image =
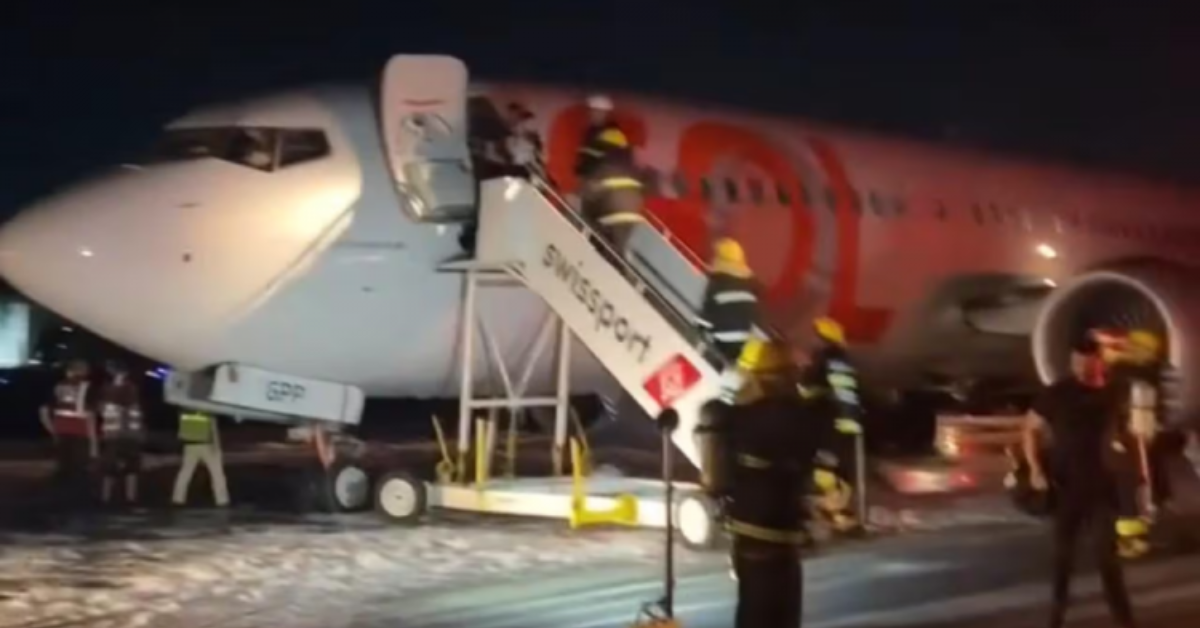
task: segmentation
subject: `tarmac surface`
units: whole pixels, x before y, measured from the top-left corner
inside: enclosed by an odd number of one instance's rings
[[[295,447],[230,451],[228,473],[236,506],[227,512],[201,507],[176,512],[163,507],[176,460],[164,455],[148,474],[147,509],[109,512],[48,510],[43,473],[14,462],[0,468],[0,628],[99,627],[261,628],[506,627],[613,627],[630,625],[641,604],[661,595],[662,533],[622,529],[569,530],[563,522],[438,513],[418,527],[395,527],[369,512],[337,515],[307,513],[300,478],[308,476],[309,460]],[[1014,512],[1002,495],[986,492],[950,497],[905,498],[879,490],[871,517],[877,531],[870,540],[828,542],[806,560],[806,626],[824,628],[969,626],[1008,628],[1044,626],[1048,594],[1048,537],[1040,523]],[[1193,628],[1200,625],[1200,559],[1191,555],[1193,520],[1179,517],[1159,554],[1129,567],[1129,577],[1144,628]],[[686,627],[731,626],[735,598],[724,553],[677,550],[677,611]],[[1080,576],[1071,626],[1094,628],[1109,625],[1094,577]],[[192,490],[198,504],[207,500],[202,484]]]

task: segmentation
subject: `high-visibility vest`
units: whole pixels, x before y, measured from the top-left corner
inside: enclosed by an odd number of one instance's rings
[[[212,416],[202,412],[189,412],[181,415],[179,425],[179,432],[178,436],[181,441],[188,444],[207,444],[212,442],[214,429]]]
[[[85,437],[89,436],[87,405],[89,386],[89,382],[85,381],[74,382],[68,381],[56,386],[51,422],[56,435],[63,436]]]
[[[144,433],[144,425],[138,389],[130,383],[126,381],[120,383],[112,382],[102,388],[100,395],[99,414],[102,436],[107,439],[141,438]]]

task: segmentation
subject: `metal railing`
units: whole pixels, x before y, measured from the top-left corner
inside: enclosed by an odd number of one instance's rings
[[[724,364],[724,360],[716,351],[707,335],[697,328],[694,320],[695,312],[680,311],[671,300],[650,283],[641,271],[612,246],[607,238],[598,233],[570,202],[559,193],[542,177],[533,174],[529,179],[532,184],[572,225],[611,264],[627,278],[638,293],[711,364]],[[703,268],[697,255],[669,232],[659,221],[653,230],[668,247],[687,259],[691,267],[698,270]]]

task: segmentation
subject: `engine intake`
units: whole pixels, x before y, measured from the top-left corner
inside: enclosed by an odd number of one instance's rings
[[[1180,376],[1178,393],[1181,412],[1175,421],[1194,419],[1200,409],[1200,380],[1196,376],[1197,361],[1196,344],[1200,330],[1200,291],[1195,288],[1200,277],[1193,271],[1155,261],[1129,261],[1088,271],[1077,276],[1049,294],[1034,327],[1031,343],[1035,362],[1040,378],[1047,383],[1069,375],[1069,355],[1071,345],[1089,330],[1097,328],[1148,329],[1163,337],[1167,360]]]

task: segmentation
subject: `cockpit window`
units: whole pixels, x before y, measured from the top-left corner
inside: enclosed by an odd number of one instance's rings
[[[163,135],[152,149],[146,160],[150,163],[155,163],[206,158],[218,158],[226,153],[234,130],[230,128],[198,128],[196,129],[177,129],[169,130]]]
[[[330,153],[330,147],[325,133],[319,130],[307,130],[285,129],[281,131],[281,141],[279,157],[279,164],[282,169],[292,165],[316,160],[326,156]]]
[[[208,158],[219,159],[266,172],[322,158],[330,154],[330,147],[324,131],[309,129],[281,129],[257,127],[215,127],[203,128],[169,129],[161,138],[146,161],[150,164]]]
[[[260,170],[269,172],[274,169],[278,137],[278,133],[272,129],[248,128],[243,129],[239,128],[235,130],[230,146],[227,159],[236,163]]]

